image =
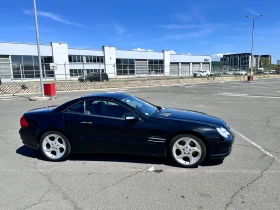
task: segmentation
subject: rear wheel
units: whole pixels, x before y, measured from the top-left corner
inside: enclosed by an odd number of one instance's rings
[[[182,167],[189,168],[196,167],[201,163],[203,162],[206,156],[206,147],[203,141],[195,136],[186,134],[182,134],[184,135],[179,135],[175,137],[170,141],[169,150],[171,156],[174,162],[178,165]]]
[[[40,149],[43,154],[48,160],[55,161],[61,161],[66,160],[71,152],[71,146],[67,138],[62,133],[54,131],[50,131],[43,134],[40,139]]]

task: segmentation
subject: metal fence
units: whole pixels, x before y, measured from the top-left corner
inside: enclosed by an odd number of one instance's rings
[[[165,72],[163,64],[148,64],[147,62],[139,63],[132,65],[109,65],[105,66],[104,63],[98,63],[94,64],[88,63],[76,63],[62,64],[44,63],[42,64],[43,76],[44,81],[74,80],[78,80],[79,77],[85,78],[89,74],[94,73],[99,74],[106,73],[109,78],[123,79],[128,78],[141,78],[166,77],[192,77],[194,72],[201,70],[210,70],[210,65],[193,64],[192,66],[189,64],[183,64],[173,63],[168,66],[170,72]],[[0,62],[0,78],[3,79],[18,81],[35,81],[40,79],[39,65],[32,65],[27,63],[23,64],[7,63],[6,60],[4,64]],[[220,76],[233,75],[236,70],[225,66],[212,66],[211,73],[213,75]],[[280,74],[279,70],[272,73]]]

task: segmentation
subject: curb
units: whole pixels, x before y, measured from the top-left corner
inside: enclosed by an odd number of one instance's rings
[[[29,97],[29,101],[43,101],[54,100],[57,98],[55,97],[42,97],[37,96],[33,97]]]

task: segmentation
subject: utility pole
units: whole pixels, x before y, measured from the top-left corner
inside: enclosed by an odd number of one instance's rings
[[[252,80],[253,73],[252,69],[253,69],[254,58],[253,54],[254,44],[254,33],[255,23],[255,19],[256,19],[263,16],[262,14],[256,17],[254,17],[246,16],[246,17],[251,19],[253,23],[252,24],[252,38],[251,53],[251,64],[250,73],[250,77]]]
[[[36,34],[37,46],[38,56],[39,64],[40,78],[41,94],[42,97],[44,97],[44,90],[43,79],[42,66],[41,61],[40,46],[39,37],[38,26],[37,15],[36,4],[36,0],[33,0],[34,6],[34,16],[35,22]]]

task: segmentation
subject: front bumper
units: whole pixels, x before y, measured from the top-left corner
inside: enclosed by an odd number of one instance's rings
[[[27,146],[37,150],[39,149],[39,145],[37,141],[37,135],[34,133],[30,132],[28,128],[27,129],[25,128],[21,128],[19,131],[20,138],[22,139],[22,143]]]
[[[232,132],[231,135],[229,139],[220,139],[220,137],[218,141],[216,138],[216,142],[212,141],[210,142],[212,142],[210,146],[210,151],[209,158],[212,159],[222,159],[230,155],[232,150],[232,146],[235,140],[235,136]]]

